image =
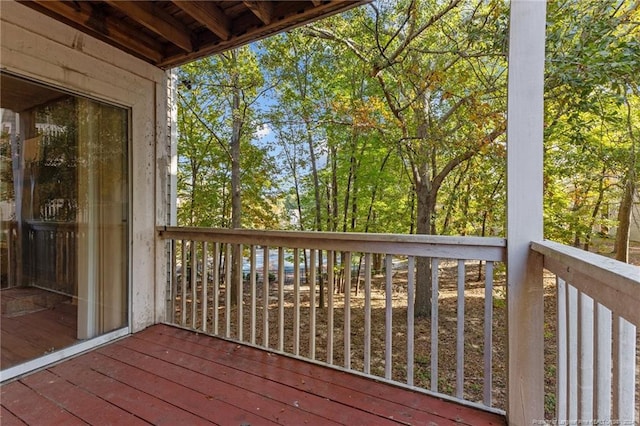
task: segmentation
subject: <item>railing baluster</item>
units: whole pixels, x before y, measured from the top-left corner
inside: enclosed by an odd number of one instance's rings
[[[568,390],[567,395],[568,401],[567,408],[568,406],[567,419],[578,419],[578,326],[578,316],[577,307],[578,293],[576,288],[567,283],[568,289],[567,321],[568,327]]]
[[[611,377],[612,365],[612,318],[611,311],[601,304],[597,302],[594,314],[594,341],[595,355],[594,364],[595,371],[594,386],[595,390],[594,413],[594,418],[599,420],[611,418],[611,403],[612,381]]]
[[[345,368],[350,369],[351,367],[351,305],[350,301],[351,283],[351,252],[345,252],[343,260],[344,276],[344,322],[343,326],[344,332],[344,364]]]
[[[636,327],[618,315],[613,315],[613,418],[620,424],[633,424],[635,419],[635,389],[636,367],[635,361],[636,355]]]
[[[250,277],[249,281],[250,285],[250,343],[255,345],[256,339],[256,284],[256,249],[255,245],[250,245]]]
[[[416,258],[430,258],[432,275],[431,308],[431,335],[430,388],[438,393],[439,384],[439,310],[440,264],[448,274],[450,263],[443,264],[427,244],[425,252],[417,252],[415,244],[406,255],[394,248],[382,253],[384,266],[386,270],[383,285],[385,309],[384,354],[382,360],[374,359],[375,331],[373,306],[374,254],[366,249],[376,249],[365,239],[361,247],[351,241],[344,248],[339,241],[335,244],[337,251],[302,245],[296,239],[287,247],[287,236],[275,235],[277,239],[264,238],[262,234],[255,242],[243,237],[234,240],[223,232],[219,236],[203,236],[190,230],[183,240],[171,238],[174,249],[171,271],[173,281],[167,288],[167,302],[176,323],[238,341],[262,346],[267,349],[272,345],[280,351],[315,360],[317,356],[318,322],[317,289],[318,269],[322,274],[327,268],[326,281],[327,306],[326,323],[322,312],[322,320],[326,328],[326,364],[335,365],[335,358],[345,370],[355,369],[354,363],[364,362],[361,369],[366,375],[379,374],[384,361],[384,378],[393,381],[397,375],[394,363],[398,362],[406,367],[406,377],[397,377],[406,386],[420,386],[416,369],[416,344],[415,301],[417,287]],[[457,274],[456,387],[450,394],[464,400],[465,280],[466,268],[464,260],[457,260]],[[396,298],[394,292],[404,276],[404,269],[394,276],[395,255],[407,259],[406,288],[406,322],[394,323],[394,303],[405,303],[404,297]],[[353,252],[360,253],[358,273],[364,270],[364,300],[361,310],[358,297],[352,295]],[[363,360],[354,361],[352,351],[352,321],[355,317],[362,318],[364,325],[362,340]],[[309,291],[309,329],[303,325],[302,286],[301,250],[310,250],[304,272]],[[278,319],[277,332],[271,329],[269,319],[271,282],[268,277],[270,268],[272,275],[277,269],[277,314],[270,314]],[[491,299],[493,283],[491,258],[497,259],[496,254],[480,255],[481,260],[487,261],[486,299]],[[342,307],[344,322],[338,333],[342,333],[343,351],[335,352],[336,335],[335,310]],[[284,267],[293,256],[293,272],[291,305],[286,305],[285,286],[291,279]],[[395,342],[406,346],[406,361],[396,359],[397,348],[392,340],[402,332],[407,342]],[[491,316],[485,316],[485,343],[491,345]],[[275,268],[270,262],[269,240],[278,251],[278,264]],[[491,391],[491,363],[485,352],[485,376],[489,382],[489,396]],[[336,296],[338,277],[344,280],[344,296],[341,302]],[[301,339],[308,330],[309,351],[303,351]],[[260,270],[257,263],[258,245],[262,247],[263,264]],[[249,311],[244,319],[244,291],[249,291],[246,300]],[[248,262],[242,258],[243,243],[247,243]],[[262,310],[262,330],[258,331],[259,310]],[[176,272],[181,261],[184,270],[180,279]],[[278,344],[270,343],[270,335],[278,337]],[[485,306],[485,312],[493,310],[490,300]],[[327,263],[318,262],[326,252]],[[336,271],[337,266],[345,268],[339,276]],[[261,275],[263,282],[260,290],[258,280]],[[339,252],[341,265],[336,262]],[[249,267],[243,271],[244,261]],[[246,282],[250,290],[243,290]]]
[[[235,252],[237,256],[235,260],[236,265],[237,269],[237,282],[236,284],[237,288],[236,301],[237,323],[236,327],[237,329],[237,339],[242,342],[243,338],[244,319],[243,304],[244,297],[243,290],[243,258],[242,254],[243,250],[243,245],[238,243],[236,249],[235,247]]]
[[[492,340],[493,321],[493,262],[487,261],[485,269],[485,290],[484,335],[484,373],[483,396],[483,403],[487,406],[492,407],[492,359],[493,339]]]
[[[413,387],[414,383],[414,317],[415,309],[414,305],[415,295],[415,256],[408,256],[407,294],[407,384]]]
[[[392,375],[392,335],[393,337],[392,328],[392,300],[393,281],[392,283],[393,269],[392,256],[387,253],[385,260],[385,379],[391,379]]]
[[[372,268],[371,263],[372,257],[372,253],[366,253],[365,258],[365,308],[364,317],[364,373],[370,374],[371,358],[371,278]]]
[[[196,323],[197,309],[197,276],[198,270],[197,247],[197,241],[191,241],[191,256],[190,260],[191,272],[190,278],[191,294],[191,328],[197,329]]]
[[[171,260],[170,293],[168,297],[169,303],[168,311],[167,316],[171,322],[176,323],[177,321],[175,314],[176,308],[176,301],[178,284],[177,281],[177,258],[176,248],[177,244],[176,240],[171,240]]]
[[[187,273],[186,248],[186,241],[182,239],[181,246],[181,257],[182,267],[181,286],[181,320],[180,324],[184,326],[186,323],[186,285]]]
[[[279,246],[278,251],[278,348],[280,351],[284,351],[284,282],[285,278],[284,263],[284,248]]]
[[[456,364],[456,397],[463,398],[464,388],[464,342],[465,292],[465,265],[464,260],[458,260],[457,277],[457,313]]]
[[[220,244],[216,242],[213,246],[213,314],[213,330],[216,335],[219,333],[219,297],[220,263]]]
[[[202,331],[205,332],[207,331],[208,314],[208,276],[207,272],[208,268],[208,245],[205,240],[203,243],[203,261],[202,284],[202,297],[201,301],[202,317]]]
[[[327,328],[327,364],[333,364],[334,323],[334,269],[334,255],[333,251],[327,251],[327,291],[328,295]]]
[[[557,334],[556,343],[557,347],[556,390],[557,394],[556,405],[556,416],[559,422],[568,420],[567,412],[568,370],[568,361],[567,354],[568,350],[567,343],[567,323],[568,319],[567,306],[567,294],[568,290],[565,281],[556,276],[557,315]]]
[[[308,276],[309,282],[309,323],[310,332],[309,341],[309,356],[311,360],[315,360],[316,346],[316,269],[316,249],[310,249],[309,261],[310,269]]]
[[[262,343],[264,348],[269,348],[269,279],[269,246],[265,245],[263,247],[263,289],[262,293],[263,301],[263,336]]]
[[[294,247],[293,253],[294,293],[294,318],[293,325],[294,347],[294,353],[297,357],[299,355],[300,341],[300,280],[299,249]]]
[[[431,306],[431,386],[431,390],[438,393],[438,349],[439,333],[438,304],[439,292],[438,273],[439,259],[433,258],[431,262],[432,285]]]
[[[533,251],[544,256],[544,267],[557,276],[557,299],[558,307],[557,330],[557,365],[556,416],[558,424],[578,422],[624,424],[637,424],[636,376],[637,362],[635,324],[640,324],[637,306],[637,287],[640,282],[636,267],[586,251],[556,243],[545,241],[530,244]]]
[[[232,248],[232,244],[228,243],[226,246],[225,259],[225,320],[226,324],[225,331],[225,337],[228,338],[230,337],[231,325],[231,297],[232,275],[231,254]]]
[[[594,328],[593,317],[593,299],[579,291],[578,306],[579,329],[578,340],[578,355],[579,359],[578,372],[578,378],[579,396],[578,407],[579,419],[590,419],[593,415],[593,385],[594,381],[593,366],[594,366],[593,347],[594,340],[593,333]]]

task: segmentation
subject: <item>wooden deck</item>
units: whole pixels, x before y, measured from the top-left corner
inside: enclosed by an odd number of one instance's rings
[[[505,424],[504,417],[332,369],[165,325],[156,325],[143,331],[59,364],[1,386],[1,425],[6,426],[17,424],[95,424],[155,424],[178,425],[215,424],[234,425],[303,424],[316,425],[340,424],[359,425],[410,424],[423,425],[492,425]]]
[[[72,304],[64,297],[33,288],[2,289],[0,297],[2,304],[2,313],[0,319],[0,368],[4,369],[25,362],[53,351],[62,349],[78,342],[76,338],[77,330],[77,306]]]

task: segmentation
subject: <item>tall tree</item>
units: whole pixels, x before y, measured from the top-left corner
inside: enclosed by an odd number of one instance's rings
[[[545,169],[545,232],[547,236],[588,249],[596,226],[608,227],[623,224],[616,236],[625,240],[625,222],[630,210],[626,208],[628,200],[632,198],[638,175],[634,175],[635,154],[633,121],[629,124],[626,100],[637,99],[638,76],[640,75],[639,2],[565,1],[550,3],[547,36],[547,63],[545,81],[546,92]],[[618,218],[606,217],[606,211],[619,207]],[[625,251],[623,243],[616,251],[623,260]]]
[[[629,262],[629,244],[631,223],[633,203],[636,198],[639,184],[638,180],[639,172],[639,164],[637,160],[637,148],[640,143],[640,119],[638,119],[638,100],[636,95],[636,103],[634,109],[627,96],[625,96],[626,116],[625,122],[628,130],[628,138],[630,142],[628,165],[623,181],[623,191],[618,212],[618,227],[615,240],[614,248],[616,259],[625,262]],[[635,90],[629,90],[630,93],[638,93],[637,86]],[[636,114],[632,114],[632,110],[636,111]]]
[[[370,75],[378,84],[397,131],[394,142],[399,147],[416,199],[416,233],[431,234],[436,232],[436,209],[439,190],[451,172],[502,136],[505,130],[504,103],[504,39],[506,32],[506,11],[503,2],[467,2],[452,0],[446,3],[412,1],[382,2],[371,5],[371,9],[356,11],[351,19],[322,22],[307,30],[310,35],[342,45],[369,67]],[[428,315],[430,311],[430,260],[422,258],[418,262],[416,301],[416,316]]]
[[[264,82],[254,51],[245,47],[183,66],[179,71],[180,88],[179,105],[179,195],[180,201],[179,218],[185,223],[196,226],[243,227],[243,221],[259,227],[275,226],[275,221],[260,210],[270,210],[274,201],[271,192],[275,183],[270,177],[274,175],[274,165],[265,149],[254,141],[259,126],[258,103],[264,92]],[[248,200],[242,201],[242,192],[253,196]],[[186,209],[185,200],[190,200]]]

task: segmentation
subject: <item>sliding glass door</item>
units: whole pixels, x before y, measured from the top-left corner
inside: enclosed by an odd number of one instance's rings
[[[0,237],[0,274],[2,309],[1,369],[7,368],[127,326],[128,316],[128,242],[129,194],[128,169],[129,111],[5,74],[1,74],[0,133],[0,219],[2,226]]]

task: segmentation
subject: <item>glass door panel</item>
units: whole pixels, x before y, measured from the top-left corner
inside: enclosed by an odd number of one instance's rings
[[[7,368],[74,344],[127,326],[128,314],[128,160],[128,110],[81,97],[5,74],[0,74],[2,87],[0,109],[0,220],[2,227],[0,235],[0,297],[2,303],[1,369]]]

